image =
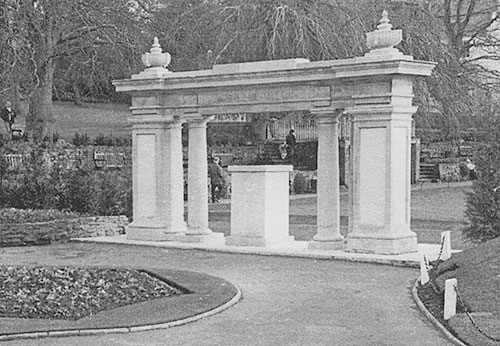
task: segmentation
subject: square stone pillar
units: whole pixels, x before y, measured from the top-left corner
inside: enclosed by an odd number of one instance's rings
[[[165,241],[174,240],[176,235],[185,232],[186,226],[184,220],[183,184],[181,125],[180,119],[170,121],[144,122],[134,123],[132,131],[133,135],[133,221],[129,226],[127,233],[127,239],[136,240]]]
[[[417,109],[411,106],[371,105],[353,107],[349,112],[352,116],[352,149],[351,166],[352,181],[349,186],[350,198],[350,232],[347,243],[347,251],[383,254],[395,254],[408,253],[417,251],[417,241],[416,234],[410,230],[410,166],[411,116]]]
[[[290,165],[275,165],[271,166],[261,165],[254,166],[230,166],[232,188],[231,201],[231,235],[225,238],[226,245],[235,246],[256,246],[260,247],[273,246],[285,246],[293,241],[293,237],[289,236],[289,174],[294,168]]]

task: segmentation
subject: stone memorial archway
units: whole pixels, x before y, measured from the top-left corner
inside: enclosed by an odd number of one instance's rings
[[[127,234],[128,239],[144,240],[200,242],[217,237],[208,229],[207,162],[206,124],[214,114],[309,110],[316,118],[318,125],[318,202],[317,233],[309,246],[313,249],[337,249],[345,244],[340,232],[338,148],[338,117],[345,111],[352,116],[352,155],[351,164],[349,232],[346,251],[392,254],[412,252],[416,251],[416,235],[410,229],[410,162],[411,116],[417,110],[412,105],[412,85],[416,76],[429,76],[435,63],[416,61],[394,48],[401,40],[401,30],[393,30],[385,12],[376,30],[367,34],[367,43],[370,51],[362,57],[341,60],[310,62],[306,59],[297,59],[218,65],[209,70],[170,73],[166,67],[171,59],[168,53],[163,53],[156,38],[150,53],[142,56],[147,68],[130,79],[113,82],[117,90],[132,93],[131,120],[133,135],[133,221]],[[188,192],[188,219],[186,224],[183,214],[183,181],[181,123],[187,123],[189,131]]]

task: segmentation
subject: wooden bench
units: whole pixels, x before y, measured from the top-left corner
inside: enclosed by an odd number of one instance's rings
[[[473,156],[473,150],[472,146],[466,145],[461,145],[463,146],[459,146],[459,155],[464,157]]]
[[[126,161],[125,154],[121,153],[106,152],[102,152],[94,151],[94,160],[96,167],[101,168],[105,167],[110,168],[120,168],[124,166]]]
[[[24,157],[22,154],[7,154],[2,156],[4,157],[4,158],[7,163],[7,169],[12,170],[16,170],[20,168],[22,166]]]

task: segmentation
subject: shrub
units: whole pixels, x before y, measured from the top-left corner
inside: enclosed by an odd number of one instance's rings
[[[469,225],[464,231],[464,235],[467,240],[473,243],[480,243],[500,236],[500,143],[497,138],[491,138],[493,139],[479,148],[477,156],[474,160],[476,167],[478,178],[473,184],[472,191],[467,195],[466,215],[469,221]],[[500,130],[500,126],[492,127],[497,134]]]
[[[72,143],[76,146],[86,146],[90,144],[91,144],[91,142],[90,138],[87,134],[83,134],[75,133],[72,139]]]
[[[51,209],[47,210],[15,209],[17,208],[5,208],[0,210],[0,224],[9,223],[33,223],[50,221],[54,220],[71,219],[80,217],[81,215],[76,213],[56,210]]]
[[[70,164],[66,161],[50,155],[40,147],[33,144],[32,147],[24,148],[24,158],[21,167],[15,171],[6,170],[3,154],[7,152],[5,148],[0,149],[0,177],[1,181],[0,190],[0,206],[24,209],[53,209],[64,210],[93,215],[132,215],[132,175],[130,166],[124,167],[118,170],[104,169],[96,169],[93,161],[87,160],[78,160]]]
[[[297,173],[294,178],[293,181],[292,185],[293,187],[293,191],[297,194],[299,194],[307,192],[307,183],[305,175],[301,173]]]
[[[5,186],[3,192],[8,198],[7,202],[9,206],[25,209],[25,208],[36,209],[49,209],[54,206],[56,197],[55,192],[56,187],[60,178],[58,175],[59,171],[56,169],[50,169],[43,156],[43,149],[36,148],[25,155],[21,171],[16,175],[15,179],[10,179],[9,184]]]
[[[95,138],[94,143],[94,145],[99,146],[131,146],[132,144],[132,139],[129,137],[116,137],[112,135],[106,135],[100,134]]]
[[[66,209],[81,213],[96,215],[121,215],[132,216],[132,190],[131,171],[130,167],[125,167],[120,170],[111,170],[107,169],[97,170],[92,167],[86,166],[82,166],[77,169],[72,171],[67,174],[66,183],[62,190],[61,188],[58,209]]]

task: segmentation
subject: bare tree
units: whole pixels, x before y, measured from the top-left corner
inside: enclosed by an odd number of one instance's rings
[[[84,56],[89,57],[96,56],[101,47],[106,46],[108,50],[114,54],[122,52],[124,47],[128,49],[136,43],[131,42],[134,35],[127,35],[134,31],[134,15],[129,0],[111,0],[91,1],[69,0],[5,0],[5,6],[2,18],[6,26],[2,31],[9,37],[7,50],[12,57],[13,67],[19,66],[18,70],[11,69],[11,85],[22,93],[21,97],[30,98],[30,114],[27,120],[27,130],[32,132],[38,139],[52,138],[54,129],[54,120],[52,106],[54,75],[58,63],[65,59]],[[22,81],[18,80],[18,76],[31,76],[30,80]],[[84,69],[80,66],[80,71],[86,71],[87,77],[89,69]],[[96,66],[91,66],[92,70],[97,71]]]

